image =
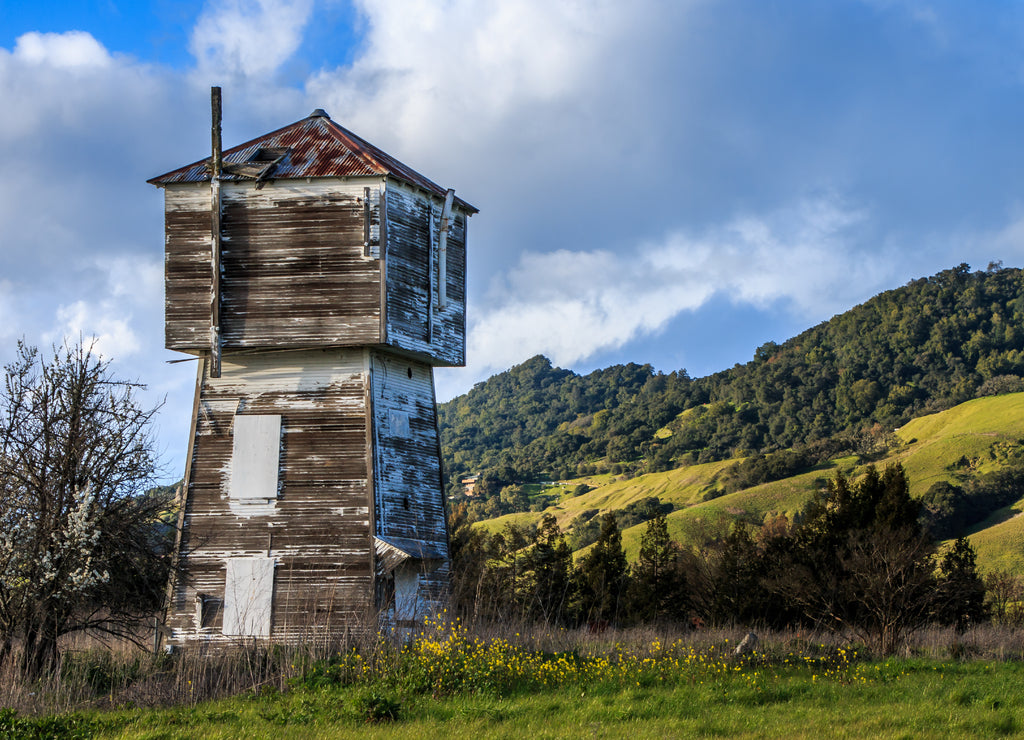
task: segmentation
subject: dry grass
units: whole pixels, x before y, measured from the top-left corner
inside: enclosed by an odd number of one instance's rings
[[[103,643],[86,636],[63,643],[58,669],[52,674],[32,682],[24,681],[16,669],[18,653],[0,667],[0,708],[12,708],[24,715],[59,714],[83,709],[131,706],[148,707],[186,705],[242,694],[286,689],[290,679],[300,674],[304,666],[356,648],[369,655],[383,646],[379,637],[367,630],[354,631],[330,644],[322,640],[294,645],[281,645],[241,640],[231,645],[196,643],[169,653],[154,653],[129,642]]]
[[[13,708],[23,715],[54,715],[94,708],[193,706],[201,702],[239,695],[283,692],[313,664],[355,651],[375,666],[395,655],[395,646],[412,638],[414,634],[372,635],[363,630],[331,645],[272,645],[242,642],[227,648],[195,645],[170,655],[156,655],[129,644],[104,645],[84,639],[65,646],[59,672],[37,682],[25,683],[8,665],[0,670],[0,707]],[[749,631],[746,627],[690,629],[677,625],[648,626],[628,629],[609,629],[597,634],[584,629],[553,628],[534,624],[481,622],[465,626],[469,634],[484,641],[500,639],[528,651],[596,656],[619,650],[640,652],[656,640],[668,645],[681,641],[698,651],[729,650]],[[903,648],[902,657],[948,661],[979,660],[1024,660],[1024,628],[984,624],[961,634],[946,628],[930,628],[915,633]],[[794,652],[804,655],[850,647],[854,642],[847,636],[794,628],[780,631],[758,630],[763,653],[782,655]],[[867,652],[860,647],[857,652],[867,658]]]

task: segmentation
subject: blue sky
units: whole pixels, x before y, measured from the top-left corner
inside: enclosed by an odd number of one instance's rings
[[[578,372],[630,360],[700,376],[748,360],[766,340],[779,342],[885,290],[963,262],[983,270],[990,261],[1024,264],[1024,6],[1009,2],[685,0],[501,0],[333,0],[117,1],[0,4],[0,359],[8,358],[20,336],[45,347],[66,337],[94,336],[119,373],[150,384],[149,400],[166,399],[157,431],[171,480],[180,476],[193,385],[192,364],[166,364],[175,355],[162,348],[162,195],[144,180],[206,155],[210,84],[223,86],[227,146],[325,109],[336,120],[481,208],[470,224],[469,367],[437,373],[441,400],[539,352]]]

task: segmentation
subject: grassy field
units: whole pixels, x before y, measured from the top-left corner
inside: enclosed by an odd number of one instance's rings
[[[894,663],[865,667],[870,677],[863,683],[849,684],[828,680],[811,681],[802,676],[766,678],[756,687],[743,677],[723,678],[707,684],[660,685],[625,688],[575,686],[505,697],[471,695],[434,699],[425,695],[404,700],[396,693],[398,720],[366,722],[367,693],[351,689],[301,690],[279,697],[243,697],[187,709],[117,712],[98,718],[95,737],[122,738],[452,738],[634,738],[643,737],[828,738],[945,738],[1018,736],[1024,726],[1024,673],[1019,665]]]
[[[757,525],[770,515],[783,514],[791,518],[824,483],[838,471],[853,477],[862,474],[865,466],[857,457],[844,457],[806,473],[704,501],[705,495],[721,492],[720,476],[735,460],[698,465],[626,479],[607,475],[575,480],[547,492],[559,492],[559,501],[542,512],[528,512],[508,515],[477,524],[490,532],[498,532],[507,524],[528,525],[538,523],[544,512],[554,514],[563,530],[585,509],[620,509],[646,496],[656,496],[676,509],[667,517],[671,536],[684,544],[695,544],[707,537],[727,532],[737,518]],[[1024,436],[1024,393],[975,399],[943,412],[914,419],[896,432],[898,446],[886,457],[874,462],[879,468],[897,460],[904,466],[910,479],[912,496],[920,496],[936,481],[955,481],[959,472],[986,473],[1000,468],[999,445],[1017,447]],[[1024,536],[1024,500],[1002,510],[974,529],[969,538],[977,550],[980,569],[1006,568],[1024,574],[1024,549],[1019,544]],[[623,530],[623,545],[630,560],[636,559],[645,524]],[[595,488],[582,496],[571,496],[568,492],[581,481]]]
[[[1024,663],[981,658],[968,661],[918,657],[880,661],[860,658],[850,645],[810,641],[797,634],[764,645],[762,651],[740,658],[733,656],[734,641],[720,635],[695,643],[652,636],[626,640],[557,635],[545,647],[503,638],[471,636],[455,625],[435,625],[433,631],[402,649],[364,658],[356,649],[336,658],[283,666],[291,677],[283,682],[264,679],[240,695],[213,701],[190,701],[187,693],[171,708],[116,707],[120,700],[111,692],[112,709],[81,711],[35,718],[0,709],[0,737],[157,738],[502,738],[644,738],[648,737],[923,738],[1001,737],[1024,734]]]

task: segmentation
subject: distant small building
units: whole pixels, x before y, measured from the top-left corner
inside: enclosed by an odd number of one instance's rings
[[[473,497],[477,495],[476,487],[480,479],[480,474],[474,474],[463,478],[460,481],[463,487],[464,495],[468,497]]]

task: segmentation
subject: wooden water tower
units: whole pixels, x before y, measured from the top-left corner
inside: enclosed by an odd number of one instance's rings
[[[214,88],[213,156],[148,181],[165,190],[165,347],[198,357],[197,381],[176,552],[184,576],[172,582],[165,630],[171,645],[198,639],[222,641],[253,637],[287,641],[328,638],[353,627],[414,622],[436,606],[447,579],[449,558],[432,367],[464,365],[466,229],[472,206],[331,120],[324,111],[220,153],[220,90]]]

